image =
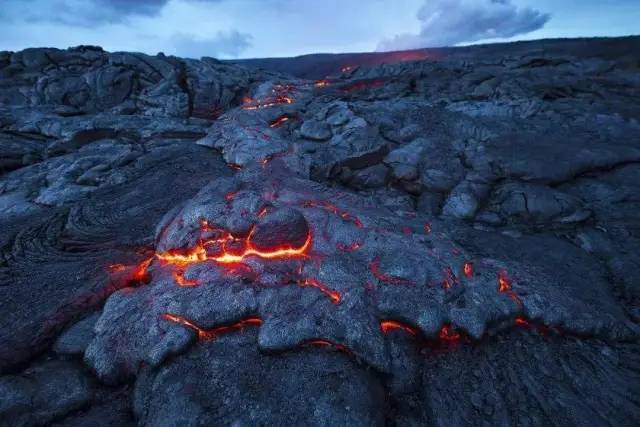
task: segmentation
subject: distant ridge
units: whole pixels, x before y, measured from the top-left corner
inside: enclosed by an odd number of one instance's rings
[[[392,52],[348,53],[334,54],[328,53],[310,54],[293,57],[245,59],[225,61],[253,68],[261,68],[266,70],[290,74],[299,78],[320,79],[330,75],[339,74],[343,68],[406,61],[431,59],[435,60],[448,56],[463,57],[481,52],[488,56],[510,54],[517,54],[523,51],[530,51],[532,45],[538,45],[541,52],[557,55],[570,54],[579,57],[589,57],[618,58],[640,52],[640,36],[627,36],[629,37],[605,38],[545,39],[538,40],[488,44],[459,47],[432,48]]]

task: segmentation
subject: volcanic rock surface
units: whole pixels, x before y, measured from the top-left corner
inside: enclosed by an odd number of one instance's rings
[[[91,46],[0,53],[0,425],[265,425],[269,424],[374,425],[636,425],[640,417],[640,256],[640,38],[611,40],[540,42],[446,50],[426,58],[391,54],[387,63],[367,66],[341,64],[342,72],[315,81],[205,58],[196,60],[128,53],[108,53]]]

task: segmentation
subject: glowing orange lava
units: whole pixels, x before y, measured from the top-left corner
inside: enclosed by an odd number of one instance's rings
[[[522,317],[518,317],[516,318],[515,319],[515,323],[516,325],[525,327],[529,326],[529,322],[526,318]]]
[[[330,81],[325,79],[321,80],[317,80],[314,84],[315,87],[326,87],[330,85]]]
[[[249,99],[242,108],[245,110],[255,110],[272,107],[285,104],[292,104],[295,102],[293,98],[285,95],[280,95],[272,97],[268,97],[262,100],[257,100]]]
[[[507,275],[507,273],[505,270],[501,270],[498,275],[498,291],[502,293],[503,293],[507,292],[511,290],[511,281]]]
[[[349,348],[342,344],[337,343],[324,339],[316,339],[304,342],[301,346],[304,347],[310,346],[317,347],[323,347],[332,348],[338,351],[344,352],[350,354],[351,352]]]
[[[396,321],[390,320],[385,320],[380,322],[381,331],[385,334],[392,330],[401,330],[413,336],[417,335],[417,331],[413,328],[409,326]]]
[[[113,264],[108,266],[110,272],[118,272],[122,271],[126,269],[126,266],[122,264]]]
[[[194,287],[199,285],[199,281],[195,280],[186,279],[184,276],[184,271],[179,269],[180,270],[175,271],[173,275],[175,282],[181,287]]]
[[[379,258],[374,258],[370,264],[370,269],[375,278],[382,282],[392,284],[398,285],[407,284],[415,284],[410,280],[406,279],[384,274],[380,271],[379,266]]]
[[[263,323],[262,319],[255,317],[250,317],[239,321],[233,324],[220,326],[210,329],[203,329],[185,317],[169,313],[165,313],[161,315],[161,319],[182,325],[196,332],[200,340],[212,340],[223,334],[241,330],[248,326],[259,326]]]
[[[253,256],[264,259],[288,259],[306,257],[312,244],[312,237],[310,232],[303,245],[299,247],[295,247],[289,244],[284,244],[280,247],[272,248],[268,250],[260,250],[255,247],[252,241],[252,236],[256,227],[254,227],[246,238],[236,238],[226,231],[218,238],[201,242],[193,248],[182,253],[175,252],[171,252],[156,254],[156,257],[167,264],[183,267],[196,263],[207,261],[212,261],[223,264],[232,264],[241,263],[245,258]],[[207,250],[210,247],[219,247],[219,252],[212,254]]]
[[[307,278],[300,281],[298,286],[305,287],[313,287],[317,289],[321,292],[328,296],[334,304],[339,304],[342,300],[342,294],[339,292],[331,289],[323,283],[317,279],[313,278]]]
[[[464,275],[468,278],[472,278],[474,273],[473,270],[473,263],[466,261],[463,266],[463,271]]]
[[[129,281],[134,282],[144,282],[149,281],[150,277],[147,270],[155,257],[151,257],[138,264],[133,272]]]
[[[498,290],[500,293],[504,293],[510,297],[521,309],[523,305],[521,300],[517,294],[512,290],[512,281],[508,276],[506,270],[501,270],[498,274]]]
[[[439,338],[444,341],[450,342],[454,342],[459,340],[462,336],[457,332],[451,328],[451,326],[447,324],[442,327],[439,334]]]
[[[443,275],[442,288],[446,290],[449,289],[459,282],[457,278],[450,267],[447,267],[443,269]]]
[[[269,127],[272,128],[277,128],[281,126],[290,120],[290,118],[289,117],[285,115],[286,116],[281,116],[272,122],[270,123]]]
[[[362,222],[355,216],[351,214],[347,211],[341,209],[329,202],[323,201],[310,200],[302,203],[302,207],[307,208],[319,208],[324,209],[340,217],[345,221],[351,222],[355,224],[358,228],[363,228]]]

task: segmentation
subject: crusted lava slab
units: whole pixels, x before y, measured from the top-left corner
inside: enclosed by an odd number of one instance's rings
[[[640,417],[638,339],[640,293],[637,183],[640,179],[640,89],[637,72],[637,53],[638,39],[540,42],[449,50],[419,61],[393,61],[370,67],[342,65],[340,73],[316,82],[216,61],[106,52],[92,47],[0,53],[0,227],[0,327],[0,417],[23,424],[281,424],[286,422],[353,425],[600,424],[629,425]],[[47,384],[66,389],[60,397]]]

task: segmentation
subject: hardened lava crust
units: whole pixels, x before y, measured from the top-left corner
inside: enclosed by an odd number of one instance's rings
[[[321,64],[335,71],[315,80],[294,76],[299,59],[286,60],[292,74],[252,67],[259,64],[107,52],[93,46],[0,53],[0,424],[15,425],[399,425],[636,425],[640,417],[640,214],[640,38],[527,42],[430,51],[423,54],[384,54],[359,64],[357,55]]]

